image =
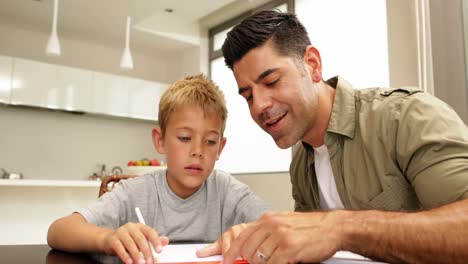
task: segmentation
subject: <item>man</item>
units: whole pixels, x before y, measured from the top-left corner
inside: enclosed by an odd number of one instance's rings
[[[318,262],[328,259],[339,250],[351,251],[371,258],[390,262],[417,263],[465,263],[468,259],[468,186],[468,129],[453,110],[443,102],[415,88],[386,89],[382,88],[356,90],[340,76],[324,82],[322,78],[322,63],[319,51],[312,46],[305,29],[294,15],[273,11],[262,11],[247,18],[229,32],[222,49],[227,66],[232,69],[239,88],[239,94],[246,99],[253,119],[264,130],[271,135],[280,148],[289,148],[297,143],[290,169],[296,212],[268,213],[254,223],[234,228],[210,247],[199,252],[200,256],[222,252],[227,264],[240,255],[253,263],[279,263]]]

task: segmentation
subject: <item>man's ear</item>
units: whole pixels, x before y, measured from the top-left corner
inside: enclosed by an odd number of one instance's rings
[[[316,48],[311,45],[308,45],[306,49],[304,56],[304,61],[309,68],[310,72],[311,79],[316,83],[322,81],[322,68],[321,57],[319,52]]]
[[[227,140],[224,136],[221,140],[221,142],[218,152],[217,159],[218,161],[220,156],[222,152],[222,150],[223,150]]]
[[[164,143],[164,139],[162,133],[162,131],[160,127],[155,127],[157,128],[153,128],[152,132],[152,136],[153,144],[156,150],[161,154],[165,154]]]

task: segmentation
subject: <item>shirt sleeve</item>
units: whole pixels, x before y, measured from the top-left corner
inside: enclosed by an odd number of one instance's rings
[[[125,190],[124,184],[118,184],[112,191],[106,193],[100,197],[95,201],[88,206],[81,209],[75,212],[82,214],[81,215],[85,218],[88,223],[94,224],[98,226],[110,228],[115,229],[127,222],[126,209],[128,201],[128,196]]]
[[[412,96],[406,97],[407,102],[402,106],[397,134],[397,159],[402,171],[413,187],[423,208],[432,208],[468,197],[468,130],[465,124],[449,106],[436,98],[425,94],[419,93]]]

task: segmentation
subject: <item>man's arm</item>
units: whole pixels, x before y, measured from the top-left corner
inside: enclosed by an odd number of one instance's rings
[[[371,211],[353,211],[341,210],[326,212],[295,213],[291,212],[269,213],[243,230],[224,255],[226,263],[231,263],[239,255],[247,259],[252,263],[261,263],[258,251],[268,257],[268,263],[320,262],[331,257],[339,250],[351,251],[374,259],[397,263],[466,263],[468,256],[468,199],[464,199],[435,209],[414,213]]]
[[[413,213],[407,213],[372,211],[362,211],[352,212],[342,211],[342,216],[344,220],[343,231],[343,249],[373,258],[391,262],[418,263],[465,263],[468,259],[468,217],[468,198],[435,209]]]

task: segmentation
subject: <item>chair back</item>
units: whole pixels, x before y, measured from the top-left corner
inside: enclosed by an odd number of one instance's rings
[[[106,176],[102,181],[100,187],[98,197],[100,197],[105,193],[112,190],[119,181],[122,180],[136,177],[138,175],[130,175],[116,174],[114,175]]]

